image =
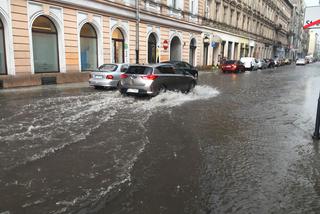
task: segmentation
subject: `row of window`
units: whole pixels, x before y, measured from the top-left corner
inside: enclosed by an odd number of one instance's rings
[[[34,73],[44,73],[59,72],[59,41],[57,29],[54,23],[46,16],[39,16],[34,21],[32,27],[32,42]],[[82,26],[80,33],[80,53],[81,71],[95,70],[98,66],[98,38],[96,30],[90,23],[87,23]],[[117,63],[125,63],[125,39],[122,31],[117,27],[112,34],[112,62]],[[159,62],[159,54],[157,42],[157,39],[154,33],[150,33],[148,40],[148,63],[155,63]],[[0,74],[7,74],[4,39],[4,27],[0,19]],[[181,50],[182,48],[180,38],[175,35],[170,42],[170,60],[181,60],[182,55]],[[195,54],[196,44],[195,39],[193,39],[190,44],[190,63],[194,65],[195,59]]]
[[[214,8],[215,10],[214,16],[210,16],[210,18],[219,22],[223,22],[231,26],[239,28],[252,33],[256,33],[262,36],[266,37],[270,39],[273,39],[275,35],[273,30],[273,26],[268,26],[249,16],[240,11],[238,11],[232,8],[221,3],[216,3],[218,2],[211,1],[209,5],[208,4],[208,8]],[[209,9],[208,10],[208,14],[210,14]]]
[[[35,73],[50,72],[59,72],[59,63],[58,40],[57,30],[55,26],[52,21],[48,18],[44,16],[39,16],[34,22],[32,28],[33,57],[34,61],[34,69]],[[80,35],[80,43],[81,69],[83,71],[96,69],[98,66],[98,49],[97,34],[94,28],[91,24],[87,23],[81,28]],[[124,38],[122,32],[117,28],[112,35],[112,42],[114,53],[114,63],[120,63],[124,62]]]

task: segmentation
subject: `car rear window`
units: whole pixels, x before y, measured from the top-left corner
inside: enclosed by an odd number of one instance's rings
[[[105,64],[99,67],[99,71],[116,71],[118,67],[117,65],[113,64]]]
[[[159,73],[164,74],[175,74],[175,69],[171,66],[160,66],[156,68]]]
[[[145,74],[145,75],[147,74],[151,74],[153,69],[151,68],[153,67],[139,66],[130,66],[127,71],[126,73],[129,74],[142,74],[140,75]]]
[[[237,61],[233,60],[229,60],[224,63],[226,64],[236,64]]]

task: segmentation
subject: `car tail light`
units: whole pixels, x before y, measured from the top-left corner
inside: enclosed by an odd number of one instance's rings
[[[120,77],[121,79],[125,79],[128,78],[128,75],[124,74],[121,74]]]
[[[159,77],[156,75],[151,74],[151,75],[142,76],[143,79],[154,80]]]
[[[113,75],[106,75],[106,79],[113,79]]]
[[[238,66],[234,64],[233,63],[232,68],[236,68]]]

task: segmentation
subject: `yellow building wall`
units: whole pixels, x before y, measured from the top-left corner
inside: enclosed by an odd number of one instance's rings
[[[106,16],[104,16],[103,19],[103,47],[104,59],[104,63],[111,63],[111,59],[110,55],[111,55],[110,41],[111,37],[110,26],[110,17]]]
[[[15,0],[11,1],[12,15],[12,23],[14,54],[16,70],[16,75],[30,74],[31,72],[30,54],[29,39],[28,23],[27,10],[27,0]]]
[[[163,41],[166,40],[167,40],[170,47],[169,28],[164,27],[160,27],[160,63],[161,61],[165,61],[169,60],[169,46],[167,50],[166,51],[163,47]]]
[[[148,63],[148,56],[147,47],[148,49],[147,40],[147,24],[143,23],[141,23],[139,29],[139,62],[144,64]],[[135,45],[134,44],[133,49],[135,49]],[[134,37],[135,39],[135,36]],[[134,55],[135,57],[135,54]]]
[[[78,39],[77,18],[77,12],[76,10],[64,8],[64,28],[65,36],[64,34],[65,42],[66,66],[67,73],[68,72],[79,72],[79,54]]]

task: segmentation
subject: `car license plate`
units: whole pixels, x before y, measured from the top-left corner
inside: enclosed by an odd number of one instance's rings
[[[102,79],[104,77],[100,75],[95,75],[94,78],[98,79]]]
[[[127,89],[127,92],[130,93],[138,93],[140,91],[137,89]]]

